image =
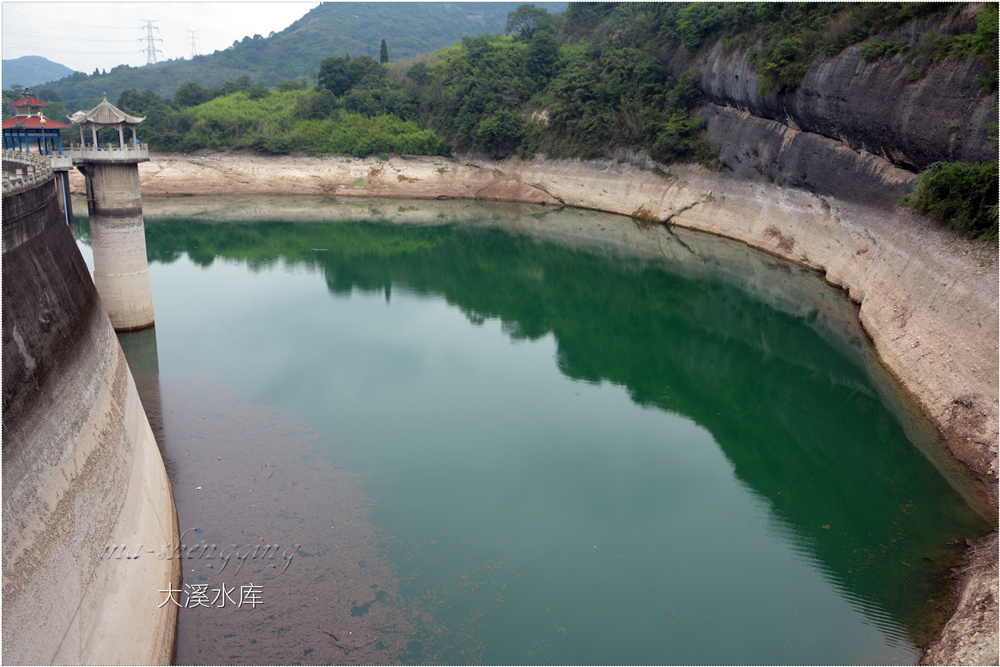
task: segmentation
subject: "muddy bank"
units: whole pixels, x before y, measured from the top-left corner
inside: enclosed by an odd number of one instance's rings
[[[744,153],[739,141],[721,149],[723,161],[731,154],[734,169],[715,172],[694,166],[671,166],[666,176],[619,161],[542,160],[496,162],[474,159],[457,162],[439,158],[393,157],[387,160],[332,156],[324,158],[237,156],[210,153],[159,155],[139,167],[143,196],[268,194],[435,199],[444,198],[502,200],[602,210],[709,232],[739,241],[823,273],[829,283],[845,290],[860,307],[860,318],[884,364],[940,431],[949,451],[969,469],[980,485],[980,510],[995,522],[997,502],[998,380],[998,277],[996,248],[970,241],[912,212],[845,191],[800,188],[796,182],[770,179],[754,162],[792,165],[814,136],[762,125],[760,131],[775,134],[775,155],[762,157]],[[941,639],[928,653],[929,660],[952,663],[997,663],[996,549],[984,542],[972,551],[956,596],[960,603]],[[912,174],[863,155],[870,178],[894,187],[905,186]],[[747,177],[756,170],[763,178]],[[82,191],[82,177],[74,185]]]

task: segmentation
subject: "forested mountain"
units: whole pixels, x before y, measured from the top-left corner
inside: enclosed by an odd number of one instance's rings
[[[994,97],[997,86],[997,4],[894,3],[572,3],[558,16],[537,5],[407,5],[414,26],[450,10],[483,7],[482,21],[507,34],[482,34],[403,62],[389,29],[385,29],[389,58],[378,57],[381,40],[357,30],[351,37],[371,43],[367,53],[331,50],[308,70],[315,80],[281,67],[280,51],[291,61],[301,45],[322,39],[311,31],[362,12],[390,27],[391,5],[323,5],[276,36],[249,38],[210,58],[222,80],[207,87],[193,78],[155,81],[123,90],[117,97],[121,109],[146,118],[138,135],[155,150],[187,152],[205,148],[279,154],[441,154],[472,151],[500,158],[512,155],[593,158],[620,154],[623,147],[646,153],[661,164],[698,161],[712,166],[718,154],[705,135],[706,117],[697,109],[719,91],[707,85],[713,75],[739,82],[738,96],[714,103],[776,105],[779,119],[796,110],[780,105],[803,84],[815,61],[850,53],[848,72],[884,70],[889,78],[870,89],[879,90],[898,82],[914,91],[931,72],[977,71],[965,79]],[[910,204],[974,234],[997,235],[997,162],[987,150],[963,161],[949,153],[907,164],[925,170]],[[980,132],[969,145],[996,145],[997,121],[977,116],[962,122],[946,117],[949,146],[971,132]],[[44,101],[73,100],[50,85],[34,91]],[[270,74],[255,82],[245,67],[249,61]],[[827,136],[842,136],[842,113]],[[736,58],[733,64],[715,67],[711,58]],[[175,65],[143,71],[178,72]],[[727,66],[750,76],[731,78]],[[895,121],[878,132],[891,135]],[[930,122],[923,135],[939,130]],[[402,34],[410,24],[392,27]],[[884,59],[892,68],[873,65]],[[808,94],[822,99],[823,89]]]
[[[281,80],[293,80],[302,76],[315,77],[321,61],[329,56],[366,55],[379,59],[381,39],[387,42],[390,63],[459,43],[464,36],[504,31],[508,13],[516,9],[517,3],[357,3],[322,3],[280,33],[248,36],[221,51],[187,60],[177,60],[152,66],[134,67],[123,65],[114,68],[105,75],[90,76],[77,72],[49,85],[70,108],[74,101],[98,98],[105,91],[114,100],[126,89],[151,90],[160,96],[169,97],[184,83],[195,82],[204,87],[218,86],[244,75],[269,87]],[[542,3],[552,12],[561,11],[567,3]]]
[[[2,61],[3,85],[5,89],[10,89],[12,85],[31,86],[65,77],[74,71],[70,68],[40,56],[24,56],[19,58]]]

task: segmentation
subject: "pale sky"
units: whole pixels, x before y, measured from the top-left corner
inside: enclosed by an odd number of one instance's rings
[[[153,21],[154,47],[159,50],[157,61],[181,57],[191,58],[193,36],[198,54],[208,54],[224,49],[245,36],[259,34],[265,37],[272,31],[279,32],[320,3],[314,2],[17,2],[2,0],[2,57],[6,60],[28,55],[37,55],[91,75],[96,67],[105,70],[124,63],[133,66],[146,65],[147,21]]]

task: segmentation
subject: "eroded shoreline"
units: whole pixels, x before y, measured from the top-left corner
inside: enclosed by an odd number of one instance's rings
[[[159,154],[139,167],[143,195],[226,195],[257,194],[434,199],[443,198],[499,200],[602,210],[703,231],[736,240],[823,273],[828,283],[844,290],[860,305],[861,321],[884,365],[941,433],[949,451],[968,468],[982,487],[980,511],[996,522],[997,499],[998,381],[998,279],[996,247],[967,240],[907,210],[868,207],[805,191],[752,182],[693,166],[672,166],[668,178],[620,161],[542,160],[496,162],[472,158],[459,162],[439,158],[393,157],[387,160],[332,156],[321,158],[239,156],[202,152],[193,155]],[[971,548],[956,594],[959,603],[941,637],[930,647],[925,659],[936,663],[997,663],[996,531]],[[879,177],[897,183],[913,176],[890,166]],[[82,191],[82,177],[75,175],[74,189]]]

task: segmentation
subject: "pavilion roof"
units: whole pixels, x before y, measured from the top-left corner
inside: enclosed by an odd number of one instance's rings
[[[19,100],[9,103],[14,107],[18,109],[35,108],[40,108],[48,105],[49,103],[41,101],[34,97],[28,88],[24,88],[22,96]]]
[[[107,101],[106,93],[105,92],[103,101],[94,108],[89,111],[79,111],[75,113],[69,118],[74,121],[83,124],[108,125],[117,125],[121,123],[133,125],[142,122],[146,117],[140,117],[132,116],[122,111]]]
[[[44,129],[49,130],[57,130],[66,129],[74,126],[74,123],[61,123],[44,117],[40,115],[32,115],[28,116],[16,116],[2,122],[2,130],[10,130],[18,128],[31,129],[42,129],[41,119],[45,119]]]

